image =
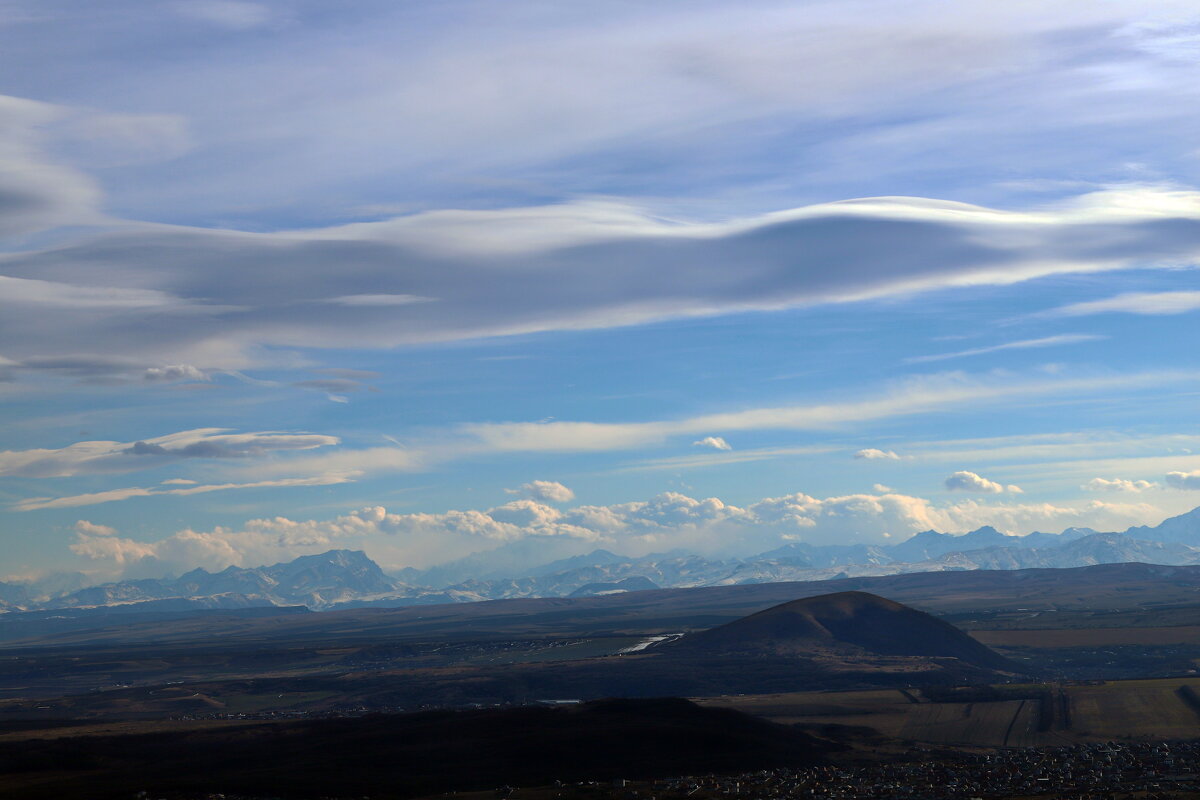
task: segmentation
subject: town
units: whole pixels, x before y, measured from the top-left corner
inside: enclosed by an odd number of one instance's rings
[[[1025,748],[972,753],[913,749],[918,760],[845,766],[823,766],[763,770],[728,776],[686,776],[648,782],[618,780],[610,783],[592,782],[557,787],[556,797],[571,797],[715,800],[719,798],[793,798],[803,800],[968,800],[972,798],[1052,798],[1056,800],[1124,800],[1128,798],[1171,800],[1200,797],[1200,741],[1162,742],[1108,742],[1057,748]],[[545,796],[540,792],[503,787],[497,795],[515,800]]]

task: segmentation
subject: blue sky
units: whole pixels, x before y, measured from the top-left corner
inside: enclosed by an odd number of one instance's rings
[[[556,556],[600,547],[635,554],[681,547],[716,555],[744,555],[790,542],[890,542],[927,528],[961,532],[987,523],[1011,532],[1151,524],[1200,504],[1200,362],[1195,345],[1200,309],[1200,17],[1191,3],[770,2],[346,4],[196,0],[87,3],[0,2],[0,576],[80,568],[100,578],[268,563],[336,547],[362,548],[387,567],[423,566],[525,540]]]

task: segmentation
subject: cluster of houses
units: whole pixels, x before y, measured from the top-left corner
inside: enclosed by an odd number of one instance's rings
[[[1060,800],[1172,800],[1197,797],[1200,790],[1200,741],[1180,742],[1109,742],[1058,748],[1009,749],[977,754],[941,754],[930,752],[921,760],[872,764],[765,770],[733,776],[687,776],[645,783],[623,782],[602,793],[621,798],[648,800],[731,800],[738,797],[753,800],[960,800],[1019,797],[1042,797]],[[566,798],[574,793],[565,790],[560,796]]]

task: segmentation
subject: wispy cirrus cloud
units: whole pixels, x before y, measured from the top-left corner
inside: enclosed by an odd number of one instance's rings
[[[1133,480],[1117,478],[1109,479],[1098,477],[1085,482],[1081,488],[1087,491],[1102,492],[1124,492],[1139,493],[1151,489],[1157,488],[1157,484],[1153,482],[1139,479]]]
[[[235,459],[260,458],[273,452],[310,450],[339,444],[338,437],[319,434],[271,432],[232,433],[223,428],[199,428],[131,442],[99,441],[77,442],[66,447],[54,449],[13,450],[0,452],[0,476],[33,477],[66,477],[85,474],[130,472],[157,466],[181,459]]]
[[[826,430],[846,424],[928,413],[954,407],[979,408],[987,404],[1032,397],[1106,390],[1130,390],[1140,387],[1193,382],[1200,376],[1189,373],[1151,372],[1139,374],[1041,379],[966,375],[959,373],[919,378],[877,392],[867,398],[842,402],[750,409],[664,421],[612,423],[557,421],[467,424],[460,427],[461,433],[477,441],[476,447],[489,451],[580,452],[628,449],[663,441],[676,435],[694,435],[713,431],[786,430]]]
[[[12,504],[9,508],[15,511],[29,511],[86,506],[119,501],[137,497],[174,496],[187,496],[227,490],[273,488],[325,486],[348,482],[353,478],[343,475],[323,475],[304,478],[291,478],[257,481],[246,483],[201,484],[172,489],[136,487],[125,487],[93,493],[55,497],[41,497],[27,498]]]
[[[1012,350],[1034,349],[1067,345],[1107,339],[1106,335],[1090,334],[1061,334],[1053,336],[1007,342],[995,345],[945,353],[909,357],[903,360],[907,363],[925,363],[994,353]]]
[[[1065,305],[1042,313],[1043,316],[1061,316],[1066,317],[1083,316],[1106,313],[1125,313],[1143,315],[1172,315],[1186,313],[1200,309],[1200,291],[1169,291],[1167,292],[1134,292],[1121,294],[1108,298]]]

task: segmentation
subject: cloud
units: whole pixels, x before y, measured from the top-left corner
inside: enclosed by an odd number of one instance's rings
[[[365,381],[381,377],[382,373],[372,370],[368,370],[348,368],[321,368],[312,370],[312,371],[319,374],[327,375],[332,377],[357,381]]]
[[[874,448],[868,448],[857,451],[854,455],[855,459],[876,460],[899,460],[901,456],[890,450],[882,450]]]
[[[347,378],[332,378],[314,379],[296,382],[291,385],[301,388],[312,389],[331,393],[346,392],[352,392],[361,389],[362,385],[359,381]]]
[[[20,236],[69,224],[96,224],[104,218],[96,211],[101,194],[92,180],[75,170],[54,164],[44,155],[42,128],[65,116],[68,112],[61,107],[35,101],[0,95],[0,236]],[[55,293],[34,275],[27,282],[6,282],[1,297],[15,292],[18,302],[52,298]],[[73,295],[74,301],[85,303],[100,299],[98,293],[83,288]],[[107,287],[116,290],[113,295],[120,297],[119,287]]]
[[[972,501],[939,506],[926,499],[891,493],[836,496],[822,499],[799,493],[763,499],[738,507],[714,497],[696,498],[669,491],[644,501],[558,509],[527,498],[486,510],[454,510],[437,513],[391,513],[382,507],[370,507],[328,520],[254,519],[236,528],[219,527],[207,532],[184,530],[156,542],[140,542],[82,527],[71,550],[114,574],[139,575],[179,572],[199,566],[214,569],[272,563],[337,547],[363,549],[387,567],[428,566],[523,539],[552,539],[583,552],[602,546],[630,556],[682,548],[712,555],[750,555],[792,540],[821,544],[895,541],[927,529],[961,533],[989,523],[1012,534],[1079,526],[1108,530],[1161,521],[1162,513],[1150,505],[1093,502],[1078,506],[1057,506],[1043,503],[994,505]]]
[[[956,352],[912,357],[903,360],[907,363],[924,363],[957,358],[980,355],[1010,350],[1016,350],[1040,348],[1073,344],[1106,339],[1108,336],[1085,334],[1063,334],[1047,337],[1009,342],[985,347],[969,349]]]
[[[641,460],[612,470],[617,473],[704,468],[786,458],[796,456],[823,455],[838,450],[833,446],[804,446],[800,447],[778,447],[731,451],[715,451],[698,454]]]
[[[1100,492],[1122,492],[1139,493],[1151,489],[1157,488],[1157,484],[1144,480],[1132,480],[1116,478],[1108,479],[1096,477],[1083,484],[1081,488],[1087,491]]]
[[[894,492],[892,488],[882,484],[877,483],[873,485],[873,490],[878,493],[886,494],[890,494]]]
[[[231,459],[259,458],[273,452],[308,450],[335,445],[340,441],[336,436],[271,432],[229,433],[223,428],[200,428],[127,443],[108,441],[90,441],[78,442],[63,448],[0,451],[0,476],[31,477],[65,477],[84,474],[128,472],[145,468],[182,458],[208,458]]]
[[[115,287],[96,287],[28,278],[0,276],[0,306],[24,306],[41,309],[116,311],[123,309],[147,309],[186,305],[170,295],[150,289],[123,289]]]
[[[536,480],[521,485],[518,489],[511,489],[505,490],[512,494],[520,493],[533,500],[544,502],[565,503],[574,499],[575,495],[572,490],[560,483],[552,481]]]
[[[1127,313],[1145,315],[1171,315],[1185,313],[1200,309],[1200,291],[1171,291],[1167,292],[1141,292],[1127,293],[1104,299],[1070,304],[1042,313],[1047,316],[1080,316],[1104,313]]]
[[[234,30],[248,30],[260,27],[271,22],[274,16],[269,6],[261,3],[238,0],[178,0],[173,5],[178,12],[185,16]]]
[[[76,507],[120,501],[136,497],[169,496],[187,496],[225,490],[323,486],[349,482],[351,477],[343,475],[323,475],[309,477],[256,481],[248,483],[232,483],[201,485],[191,485],[186,488],[164,489],[137,487],[128,487],[72,496],[27,498],[10,505],[11,510],[22,512],[49,509]]]
[[[234,434],[212,433],[199,438],[178,434],[149,441],[137,441],[120,453],[138,456],[157,456],[175,458],[217,458],[224,459],[259,458],[272,451],[289,450],[308,450],[339,443],[336,437],[310,434],[286,434],[266,432],[251,434]]]
[[[299,456],[253,463],[236,471],[246,477],[264,475],[327,474],[331,473],[354,476],[370,473],[409,472],[425,469],[440,457],[448,457],[452,454],[431,453],[399,446],[388,446],[357,449],[339,449],[311,456]]]
[[[207,373],[192,365],[181,364],[162,367],[147,368],[143,376],[146,381],[155,382],[170,382],[186,380],[195,381],[207,381],[211,379]]]
[[[1172,488],[1183,490],[1193,490],[1200,489],[1200,470],[1190,471],[1191,472],[1175,471],[1169,472],[1165,478],[1166,485]]]
[[[74,529],[76,533],[82,536],[115,536],[117,532],[114,528],[107,526],[97,524],[84,520],[80,520],[75,523]]]
[[[707,436],[699,440],[692,442],[693,446],[704,447],[724,451],[730,451],[732,448],[723,437]]]
[[[998,494],[1006,491],[1010,492],[1021,493],[1020,487],[1010,486],[1006,487],[996,482],[989,480],[969,471],[957,471],[945,479],[944,485],[947,490],[980,493],[989,493]]]
[[[669,220],[636,206],[594,201],[555,206],[487,211],[439,211],[324,229],[262,233],[129,223],[100,235],[74,235],[51,248],[7,253],[0,270],[7,278],[51,282],[94,292],[144,292],[148,307],[95,308],[89,315],[51,306],[12,312],[20,337],[0,341],[0,350],[18,360],[116,351],[146,367],[185,362],[206,370],[241,370],[265,347],[377,348],[557,330],[608,328],[672,319],[857,301],[956,287],[1009,284],[1050,275],[1111,270],[1185,261],[1200,256],[1200,194],[1159,189],[1095,192],[1051,207],[1011,211],[922,198],[870,198],[809,206],[717,222]],[[431,298],[431,302],[380,303],[382,298]],[[102,267],[116,258],[123,264],[119,274]],[[347,306],[345,298],[374,298]]]
[[[663,441],[671,436],[703,434],[713,430],[735,431],[754,430],[824,430],[848,423],[927,413],[950,407],[968,406],[975,410],[987,404],[1019,397],[1108,389],[1127,390],[1140,385],[1158,385],[1175,380],[1194,381],[1197,376],[1186,373],[1145,373],[1138,375],[1063,378],[1027,380],[1007,373],[973,377],[959,372],[910,379],[860,399],[833,403],[749,409],[673,420],[649,422],[609,423],[561,421],[537,422],[474,423],[460,426],[460,433],[479,441],[476,447],[488,451],[578,452],[629,449]]]
[[[343,296],[332,298],[329,302],[350,306],[377,306],[384,307],[409,305],[413,303],[430,302],[433,298],[402,294],[361,294]]]

